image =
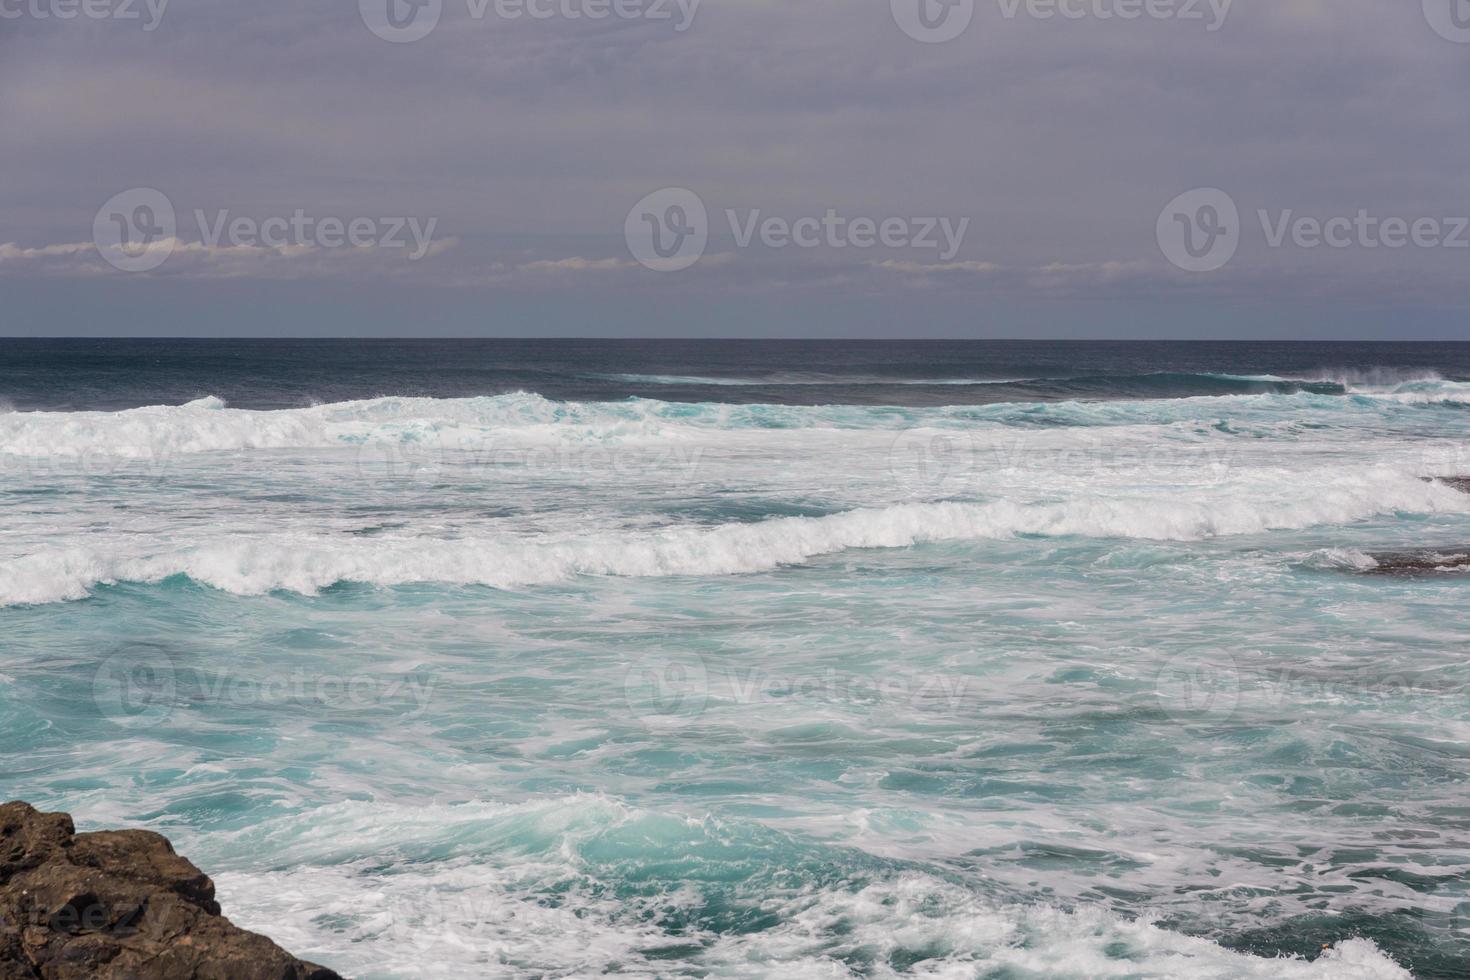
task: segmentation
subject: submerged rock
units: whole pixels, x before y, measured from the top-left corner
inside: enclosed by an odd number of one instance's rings
[[[77,834],[69,814],[41,813],[23,802],[0,805],[0,980],[321,980],[342,980],[334,971],[295,959],[266,937],[239,929],[222,916],[211,879],[174,851],[166,837],[140,830]]]
[[[1374,552],[1369,555],[1377,563],[1375,567],[1363,569],[1367,574],[1384,575],[1407,575],[1446,571],[1470,570],[1470,548],[1456,548],[1435,551],[1431,550],[1407,552]]]

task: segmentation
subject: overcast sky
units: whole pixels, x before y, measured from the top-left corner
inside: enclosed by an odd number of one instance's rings
[[[0,0],[0,332],[9,334],[905,336],[1470,339],[1470,0],[1059,0],[879,0],[415,0],[320,0]],[[674,256],[649,253],[654,230]]]

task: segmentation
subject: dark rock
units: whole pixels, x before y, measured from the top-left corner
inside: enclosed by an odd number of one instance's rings
[[[1365,570],[1367,574],[1380,575],[1418,575],[1436,572],[1453,571],[1470,568],[1470,548],[1453,548],[1436,551],[1432,550],[1405,552],[1375,552],[1370,555],[1376,563],[1375,567]]]
[[[166,838],[148,831],[109,831],[78,835],[68,814],[44,814],[20,802],[0,805],[0,980],[342,980],[334,971],[295,959],[265,937],[239,929],[222,916],[211,879],[175,851]]]
[[[1449,476],[1447,477],[1424,478],[1426,482],[1437,482],[1466,493],[1470,493],[1470,476]]]

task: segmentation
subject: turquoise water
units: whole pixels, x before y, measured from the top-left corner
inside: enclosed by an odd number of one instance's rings
[[[1421,478],[1470,473],[1465,414],[1470,387],[1453,368],[1394,365],[1330,376],[1244,360],[1207,366],[1271,390],[1025,401],[765,403],[675,399],[421,392],[252,409],[213,397],[152,408],[24,405],[1,418],[0,794],[74,812],[84,828],[138,824],[160,830],[215,878],[227,913],[302,955],[354,976],[965,977],[1458,977],[1470,970],[1470,715],[1465,573],[1448,568],[1470,543],[1470,496]],[[737,389],[735,368],[621,362],[602,373]],[[1382,575],[1375,553],[1442,555],[1441,570]],[[946,361],[929,380],[984,380],[987,373]]]

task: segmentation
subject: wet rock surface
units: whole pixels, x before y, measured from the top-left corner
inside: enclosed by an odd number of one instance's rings
[[[1465,493],[1470,493],[1470,476],[1445,476],[1441,477],[1431,478],[1433,482],[1438,482]]]
[[[72,819],[65,813],[42,813],[27,804],[16,802],[0,805],[0,980],[125,980],[342,980],[334,971],[296,959],[263,936],[240,929],[223,917],[210,878],[174,851],[166,837],[139,830],[76,834]]]
[[[1441,572],[1470,571],[1470,546],[1444,549],[1403,552],[1374,552],[1369,555],[1377,566],[1363,570],[1366,574],[1379,575],[1414,575]]]

